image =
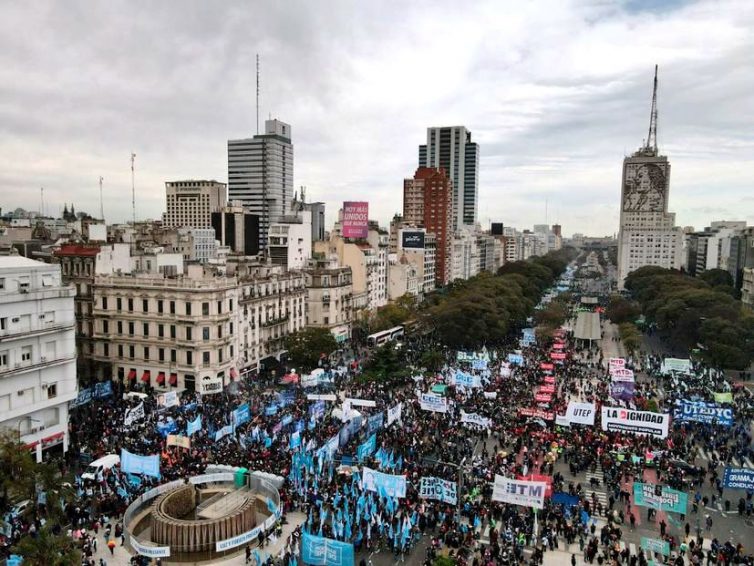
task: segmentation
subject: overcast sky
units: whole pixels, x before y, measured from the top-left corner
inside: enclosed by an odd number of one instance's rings
[[[481,148],[479,221],[486,228],[492,220],[522,228],[545,222],[545,201],[549,201],[548,223],[561,222],[564,233],[611,234],[617,231],[622,158],[640,145],[647,132],[654,63],[660,64],[659,144],[672,163],[670,207],[680,224],[701,228],[713,220],[754,220],[754,2],[746,0],[683,2],[676,0],[583,0],[460,2],[337,2],[37,1],[0,3],[0,207],[38,209],[43,186],[49,213],[61,211],[64,200],[96,215],[99,210],[98,177],[103,175],[107,221],[130,219],[130,153],[136,152],[137,217],[158,219],[165,208],[164,181],[190,178],[227,180],[226,139],[255,134],[255,54],[261,55],[261,116],[274,116],[292,125],[295,160],[295,187],[306,185],[309,199],[327,202],[329,225],[343,200],[369,200],[371,217],[385,224],[402,206],[402,178],[412,176],[428,126],[466,125]]]

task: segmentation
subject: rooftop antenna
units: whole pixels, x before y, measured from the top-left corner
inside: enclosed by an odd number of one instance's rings
[[[44,216],[44,189],[42,186],[40,189],[40,210],[39,215],[40,217]]]
[[[135,227],[136,221],[135,196],[135,172],[134,165],[136,154],[132,152],[131,155],[131,166],[132,188],[132,215],[134,227]]]
[[[100,202],[100,217],[104,222],[103,194],[103,180],[104,180],[102,176],[100,176],[99,179]]]
[[[658,150],[657,145],[657,118],[658,114],[657,107],[658,68],[658,65],[655,65],[655,71],[653,89],[649,129],[647,138],[645,148],[649,150],[653,150],[656,156]]]
[[[260,58],[258,53],[256,56],[256,134],[259,135],[259,106],[260,84]]]

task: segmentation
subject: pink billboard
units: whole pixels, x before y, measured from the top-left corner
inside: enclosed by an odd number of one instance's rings
[[[343,205],[342,232],[343,237],[360,239],[367,238],[368,234],[368,202],[346,201]]]

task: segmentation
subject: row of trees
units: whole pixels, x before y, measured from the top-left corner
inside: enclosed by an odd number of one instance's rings
[[[475,349],[485,345],[501,344],[513,331],[521,328],[532,313],[545,290],[552,285],[577,253],[573,248],[566,248],[540,257],[505,264],[496,275],[485,272],[469,280],[454,282],[443,292],[431,296],[419,314],[420,320],[425,327],[433,329],[442,344],[455,349]]]
[[[736,299],[730,275],[722,270],[711,270],[697,278],[672,270],[649,266],[631,272],[624,283],[649,323],[655,325],[661,336],[673,346],[684,349],[691,349],[701,346],[702,354],[708,364],[719,368],[746,369],[754,357],[754,314],[744,308]]]

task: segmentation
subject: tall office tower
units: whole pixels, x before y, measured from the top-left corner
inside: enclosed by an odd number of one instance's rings
[[[452,225],[454,214],[452,184],[444,169],[438,169],[426,167],[418,167],[413,179],[404,179],[404,186],[403,224],[407,226],[423,227],[436,238],[435,279],[438,286],[449,282],[451,262],[451,251],[453,232]]]
[[[675,214],[668,211],[670,164],[666,156],[659,155],[657,144],[657,70],[656,66],[648,136],[643,146],[632,155],[624,158],[621,203],[618,261],[618,279],[621,287],[629,273],[641,267],[650,265],[679,270],[682,262],[683,236],[681,229],[675,226]]]
[[[473,227],[477,223],[478,194],[479,146],[471,141],[471,133],[463,125],[453,127],[433,127],[427,129],[427,145],[419,145],[419,167],[444,168],[452,182],[455,214],[453,221],[453,227],[454,231],[465,225]]]
[[[265,249],[270,224],[277,221],[284,216],[289,207],[293,194],[293,149],[290,125],[276,119],[265,121],[265,133],[249,138],[228,141],[228,166],[229,200],[240,201],[251,213],[260,216],[260,249]]]
[[[181,181],[166,182],[166,211],[163,222],[166,227],[183,228],[211,228],[211,213],[226,205],[226,185],[213,180],[187,180]]]

